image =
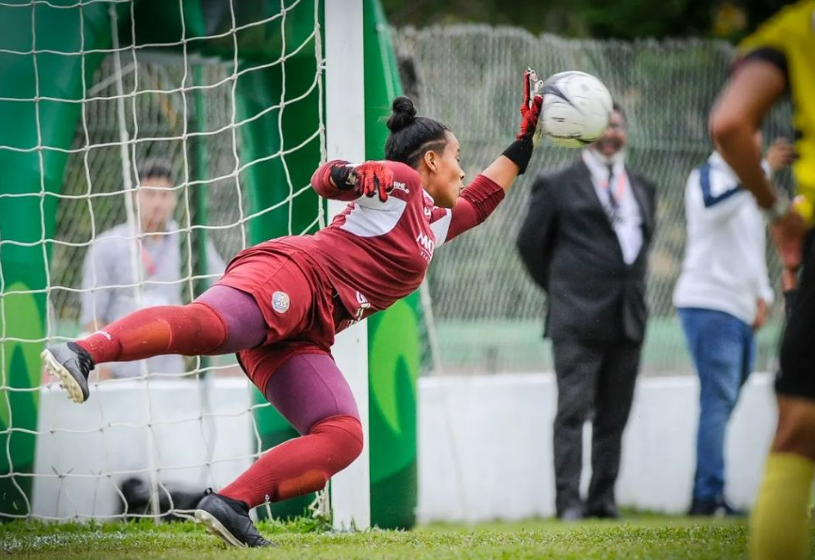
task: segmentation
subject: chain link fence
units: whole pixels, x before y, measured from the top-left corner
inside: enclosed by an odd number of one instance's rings
[[[462,164],[470,179],[499,155],[516,133],[522,69],[531,65],[543,77],[565,70],[581,70],[599,77],[626,111],[629,123],[628,165],[649,178],[658,189],[657,233],[651,248],[647,298],[651,314],[643,357],[643,370],[646,374],[693,373],[681,329],[671,302],[672,293],[681,265],[685,237],[684,188],[688,173],[707,158],[713,148],[707,130],[708,113],[726,77],[735,52],[731,45],[717,41],[687,40],[625,42],[565,39],[550,35],[534,36],[520,29],[469,25],[463,26],[395,30],[394,36],[406,92],[416,98],[420,114],[435,117],[451,127],[461,142]],[[530,187],[539,172],[568,165],[579,157],[579,151],[560,148],[544,142],[535,154],[526,174],[518,180],[505,201],[484,225],[437,251],[428,279],[438,352],[436,362],[444,373],[487,373],[552,370],[551,354],[541,336],[545,298],[528,277],[515,250],[515,238],[526,213]],[[757,370],[773,369],[783,314],[780,304],[775,306],[768,325],[760,331]],[[775,136],[793,137],[788,104],[775,109],[764,130],[768,144]],[[780,267],[769,249],[771,275],[776,286]],[[428,340],[425,364],[432,370],[431,346]],[[778,180],[789,189],[789,172],[783,171]]]

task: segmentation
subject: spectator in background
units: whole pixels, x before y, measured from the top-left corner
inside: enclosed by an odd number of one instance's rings
[[[752,370],[755,347],[754,334],[764,323],[774,296],[767,273],[765,228],[763,218],[753,196],[741,186],[737,176],[717,152],[713,152],[706,163],[690,172],[685,191],[685,205],[687,225],[685,255],[680,276],[675,289],[673,301],[678,310],[687,341],[700,381],[700,412],[697,439],[697,464],[690,515],[740,515],[724,498],[724,442],[726,425],[735,406],[742,386]],[[778,139],[768,151],[763,166],[768,175],[791,163],[793,156],[791,144]],[[753,138],[760,151],[762,140],[758,131]]]
[[[149,158],[138,167],[139,185],[134,196],[139,229],[135,244],[126,222],[101,233],[90,245],[84,261],[82,282],[81,323],[86,331],[91,332],[134,311],[139,307],[182,304],[182,283],[181,234],[178,223],[171,218],[178,202],[170,160],[162,158]],[[183,373],[185,369],[183,356],[174,355],[151,358],[145,362],[149,373]],[[143,361],[107,364],[103,374],[118,378],[142,375]],[[226,267],[209,239],[206,246],[208,274],[221,275]],[[141,301],[138,301],[135,286],[141,281]],[[141,266],[141,272],[134,269],[134,260]]]
[[[548,294],[544,334],[552,340],[558,391],[558,406],[554,426],[554,449],[557,515],[564,520],[578,520],[584,517],[618,518],[614,491],[621,455],[621,438],[629,415],[646,324],[645,281],[648,251],[654,228],[655,190],[651,183],[626,166],[627,121],[622,109],[615,104],[611,120],[603,136],[583,151],[581,159],[569,167],[540,175],[533,187],[530,207],[517,241],[519,253],[533,280]],[[593,413],[592,476],[585,506],[579,492],[582,463],[582,429]]]

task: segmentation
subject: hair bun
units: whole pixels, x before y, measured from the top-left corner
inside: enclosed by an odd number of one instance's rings
[[[394,133],[406,127],[415,119],[417,112],[411,99],[404,96],[399,96],[393,102],[392,107],[393,113],[387,122],[387,127]]]

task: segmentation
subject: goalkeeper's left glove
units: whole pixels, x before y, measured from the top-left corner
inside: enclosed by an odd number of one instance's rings
[[[523,78],[523,99],[520,111],[522,118],[519,132],[515,140],[502,154],[519,167],[519,175],[524,173],[530,160],[535,143],[537,126],[544,98],[540,92],[540,85],[534,70],[527,68]]]
[[[523,100],[520,110],[522,118],[519,134],[515,137],[517,141],[532,141],[536,133],[537,128],[543,101],[543,96],[540,92],[542,83],[538,80],[536,72],[529,67],[524,73]]]

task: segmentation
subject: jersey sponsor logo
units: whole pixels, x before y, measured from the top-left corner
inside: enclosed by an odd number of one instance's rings
[[[435,206],[434,200],[427,192],[423,191],[423,211],[425,218],[429,221],[431,220],[433,209]]]
[[[420,232],[416,239],[417,244],[418,244],[423,257],[427,260],[432,259],[435,247],[435,241],[425,234]]]
[[[272,306],[275,311],[282,314],[287,312],[290,306],[290,297],[285,292],[279,291],[275,291],[272,296]]]
[[[406,185],[406,184],[402,182],[394,181],[394,190],[397,190],[402,191],[406,194],[409,194],[409,190]]]
[[[371,308],[371,305],[365,296],[358,291],[356,293],[356,299],[359,306],[355,312],[355,316],[354,320],[351,324],[359,321],[363,318],[366,311]]]

